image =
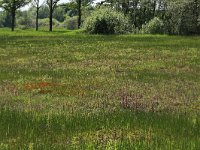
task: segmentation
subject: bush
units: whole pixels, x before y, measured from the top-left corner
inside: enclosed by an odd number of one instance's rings
[[[0,11],[0,27],[10,27],[11,25],[11,15],[5,11]]]
[[[0,28],[4,27],[5,17],[3,13],[3,12],[0,11]]]
[[[94,34],[118,34],[127,33],[131,31],[131,27],[130,27],[128,19],[121,13],[111,10],[113,9],[104,8],[102,9],[100,9],[91,14],[91,16],[87,17],[85,21],[83,26],[86,31],[86,32]]]
[[[35,22],[34,21],[36,20],[34,20],[29,17],[19,17],[18,19],[17,17],[17,22],[16,23],[17,27],[23,29],[34,28],[35,26]]]
[[[74,30],[78,28],[78,17],[76,16],[72,17],[68,16],[64,19],[66,20],[63,22],[63,27],[69,29],[70,30]]]
[[[45,18],[43,19],[39,19],[38,21],[39,27],[49,27],[49,18]],[[53,18],[52,22],[53,20],[53,27],[61,27],[61,23],[55,19]]]
[[[54,18],[60,22],[63,22],[65,18],[64,17],[65,13],[64,9],[60,6],[59,6],[54,10],[53,17]]]
[[[149,34],[163,34],[164,32],[164,24],[162,20],[156,17],[151,20],[146,24],[142,26],[142,33]]]
[[[32,16],[31,11],[19,11],[17,12],[16,21],[16,26],[21,29],[23,29],[34,28],[35,26],[35,19],[33,19],[33,14]]]

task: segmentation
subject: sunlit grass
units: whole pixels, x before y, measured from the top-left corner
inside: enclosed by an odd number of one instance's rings
[[[0,29],[0,109],[0,149],[146,149],[195,149],[200,149],[200,122],[199,118],[200,106],[200,39],[198,36],[188,37],[159,35],[111,35],[107,36],[99,35],[89,35],[80,30],[74,31],[68,31],[57,29],[51,33],[46,31],[18,30],[11,32],[7,29]]]

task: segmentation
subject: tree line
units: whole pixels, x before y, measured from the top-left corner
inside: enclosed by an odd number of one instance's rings
[[[58,14],[55,9],[63,10],[63,12],[71,17],[73,16],[77,16],[77,28],[81,28],[83,21],[84,23],[85,18],[92,14],[94,10],[95,11],[103,7],[109,7],[111,10],[120,12],[124,14],[129,19],[129,23],[133,26],[133,32],[137,33],[139,31],[153,19],[158,17],[163,23],[162,27],[165,34],[200,34],[200,0],[108,0],[102,1],[94,5],[92,0],[72,0],[68,2],[62,4],[58,4],[59,0],[47,0],[43,3],[41,3],[41,0],[0,0],[0,6],[4,11],[8,13],[11,21],[11,28],[14,32],[16,17],[16,12],[21,8],[28,4],[32,4],[28,11],[35,11],[35,27],[38,32],[38,20],[40,13],[40,11],[48,12],[49,24],[49,31],[52,31],[53,27],[53,19],[56,13],[58,16],[63,17],[63,13]],[[85,9],[89,7],[91,9]]]
[[[8,13],[10,13],[9,14],[11,18],[11,30],[14,31],[15,25],[16,11],[21,8],[25,6],[26,5],[31,3],[31,5],[34,9],[35,7],[36,15],[36,31],[38,31],[38,21],[40,8],[44,5],[48,7],[49,17],[49,31],[52,31],[53,21],[53,15],[55,8],[56,10],[57,4],[60,0],[46,0],[45,3],[41,4],[41,0],[0,0],[0,7]],[[71,4],[76,3],[78,12],[78,28],[80,28],[81,22],[81,8],[83,1],[79,0],[78,0],[74,2],[72,0]],[[85,0],[84,2],[90,3],[90,1]],[[67,4],[66,7],[68,6]]]

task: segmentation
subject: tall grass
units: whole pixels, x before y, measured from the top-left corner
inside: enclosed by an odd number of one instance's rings
[[[81,31],[70,31],[58,30],[51,33],[44,31],[35,32],[32,30],[18,30],[12,33],[7,29],[0,29],[0,149],[146,149],[182,149],[195,150],[200,149],[200,122],[199,118],[200,106],[200,40],[198,36],[185,37],[177,36],[155,35],[119,35],[115,36],[91,35],[86,34]]]
[[[54,149],[67,148],[87,148],[91,149],[102,148],[132,149],[175,149],[199,149],[200,147],[199,141],[200,127],[200,122],[199,117],[192,117],[179,114],[174,115],[163,113],[138,113],[127,110],[110,113],[105,113],[88,115],[84,114],[77,114],[72,116],[68,116],[63,114],[55,114],[39,115],[35,112],[28,112],[28,113],[6,109],[1,109],[0,115],[1,121],[1,132],[0,136],[3,143],[0,145],[9,148],[21,148],[28,147],[31,143],[33,148],[37,149],[39,148],[46,149],[50,148]]]

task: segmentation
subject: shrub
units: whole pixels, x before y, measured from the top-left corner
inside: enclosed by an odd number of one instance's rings
[[[0,28],[4,27],[5,17],[3,13],[3,12],[0,11]]]
[[[17,17],[17,22],[16,23],[17,27],[23,29],[34,28],[35,26],[35,22],[33,21],[36,21],[32,19],[27,17],[19,17],[18,19]]]
[[[48,27],[49,25],[49,18],[45,18],[43,19],[39,19],[38,22],[39,27]]]
[[[49,18],[45,18],[43,19],[39,19],[38,21],[39,27],[49,27]],[[60,27],[61,25],[61,23],[55,19],[53,18],[52,22],[53,20],[53,27]]]
[[[91,16],[87,17],[85,21],[83,26],[86,31],[86,32],[96,34],[118,34],[127,33],[131,31],[131,28],[129,24],[128,18],[125,17],[122,13],[111,10],[113,9],[106,8],[102,8],[104,9],[100,9],[91,14]]]
[[[154,17],[154,18],[144,25],[142,27],[142,33],[151,34],[163,34],[164,32],[164,24],[162,20],[156,17]]]
[[[35,27],[35,19],[33,17],[33,13],[32,15],[31,11],[19,11],[17,12],[16,21],[16,25],[17,27],[22,29],[33,28]]]
[[[76,16],[72,17],[68,16],[64,19],[66,20],[63,22],[63,27],[69,29],[70,30],[74,30],[78,28],[78,17]]]
[[[0,11],[0,27],[10,27],[11,25],[11,15],[5,11]]]

